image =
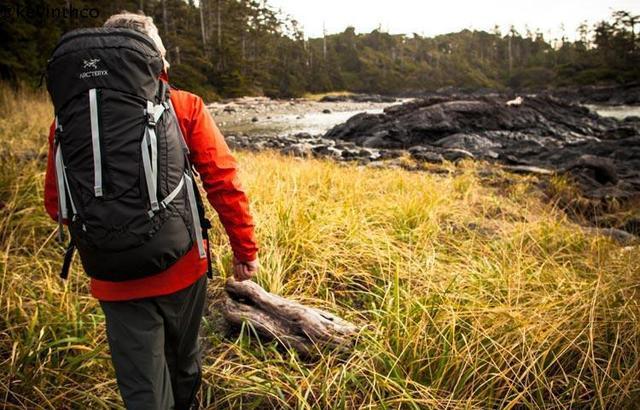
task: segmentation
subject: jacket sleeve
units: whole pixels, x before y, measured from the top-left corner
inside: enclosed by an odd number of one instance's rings
[[[44,201],[45,209],[52,219],[57,221],[58,209],[58,198],[55,171],[55,154],[53,150],[53,143],[55,124],[52,122],[50,129],[48,139],[48,151],[47,164],[45,176],[44,195]]]
[[[228,236],[235,257],[241,261],[251,261],[256,259],[258,249],[254,232],[254,222],[249,210],[249,202],[238,178],[237,171],[237,163],[230,151],[222,135],[205,106],[201,98],[192,95],[189,101],[181,100],[179,106],[188,109],[189,115],[185,117],[174,101],[175,108],[190,152],[190,160],[199,174],[209,201],[218,214]]]

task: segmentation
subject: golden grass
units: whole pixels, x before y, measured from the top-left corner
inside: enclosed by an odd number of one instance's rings
[[[258,341],[248,328],[233,340],[225,339],[216,329],[215,315],[208,315],[203,327],[204,361],[203,401],[211,408],[388,409],[517,407],[522,408],[630,408],[640,403],[639,247],[624,248],[604,238],[585,235],[525,178],[479,172],[485,166],[465,162],[451,176],[362,168],[315,160],[302,161],[268,153],[238,153],[244,185],[252,201],[264,268],[257,279],[266,289],[328,309],[364,326],[357,345],[350,357],[327,352],[311,362]],[[67,283],[57,277],[63,248],[53,240],[55,225],[45,214],[42,205],[43,158],[25,153],[42,152],[51,111],[45,98],[28,94],[14,95],[3,89],[1,107],[0,224],[0,400],[9,408],[110,408],[121,406],[108,357],[102,312],[88,293],[87,280],[76,263]],[[214,261],[224,277],[231,256],[219,223],[215,226]],[[209,284],[211,295],[218,295],[224,279],[217,278]]]

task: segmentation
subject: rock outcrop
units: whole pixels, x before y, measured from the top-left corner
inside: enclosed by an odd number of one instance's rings
[[[553,94],[559,97],[569,99],[573,101],[586,104],[615,105],[640,105],[640,83],[634,83],[625,85],[595,86],[573,87],[564,88],[552,91]]]
[[[640,192],[640,118],[629,118],[624,121],[602,117],[583,107],[549,96],[526,96],[517,104],[506,104],[511,99],[503,96],[488,95],[461,100],[454,97],[436,96],[386,108],[382,114],[359,114],[328,131],[323,138],[351,142],[359,146],[375,149],[408,149],[416,160],[435,162],[441,157],[453,161],[465,158],[475,158],[520,166],[520,170],[531,168],[574,173],[587,194],[597,197],[609,196],[624,197]]]

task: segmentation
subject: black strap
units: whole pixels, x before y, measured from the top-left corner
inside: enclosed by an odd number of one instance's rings
[[[208,231],[211,226],[209,219],[205,219],[205,223],[202,228],[203,232],[203,238],[206,242],[207,263],[208,265],[207,275],[209,279],[213,279],[213,271],[211,257],[210,246],[210,242],[209,238]],[[207,226],[209,227],[204,227]]]
[[[66,195],[66,188],[63,193],[57,192],[58,198],[58,205],[57,220],[58,224],[57,237],[57,241],[61,243],[64,241],[65,237],[63,225],[63,220],[61,206],[60,195]],[[55,157],[60,140],[60,126],[58,123],[54,131],[54,145],[53,149],[54,157],[54,163],[56,159]],[[59,177],[56,175],[56,179]],[[57,182],[56,187],[58,188]]]
[[[71,240],[65,252],[65,253],[61,270],[60,275],[61,279],[67,279],[70,268],[75,250],[75,244]]]
[[[165,103],[165,102],[169,96],[169,93],[167,85],[164,80],[159,80],[159,103],[161,104]]]
[[[45,79],[46,79],[46,70],[44,71],[42,71],[40,77],[39,82],[37,86],[37,88],[41,88],[43,84]]]
[[[192,177],[194,187],[194,191],[196,198],[196,202],[198,210],[198,213],[202,230],[202,234],[203,238],[206,242],[206,246],[207,248],[206,252],[208,267],[207,276],[211,279],[213,276],[212,262],[211,261],[210,244],[208,232],[212,226],[210,220],[206,217],[204,205],[201,195],[196,182],[195,178]],[[194,176],[193,172],[191,176]]]

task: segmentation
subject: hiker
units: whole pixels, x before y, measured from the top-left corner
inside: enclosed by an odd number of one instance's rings
[[[207,230],[210,226],[205,217],[193,169],[200,175],[208,201],[217,212],[229,238],[233,254],[233,275],[238,282],[252,278],[258,272],[257,247],[247,198],[238,180],[236,162],[200,97],[168,86],[166,51],[151,17],[125,12],[110,17],[102,28],[80,29],[63,35],[47,67],[47,86],[56,110],[56,118],[51,127],[45,187],[45,206],[50,216],[68,227],[71,239],[61,274],[65,278],[74,250],[78,250],[84,270],[91,277],[90,290],[104,311],[108,341],[120,393],[128,409],[187,409],[197,407],[196,396],[201,380],[201,361],[197,334],[205,306],[207,275],[211,267]]]

